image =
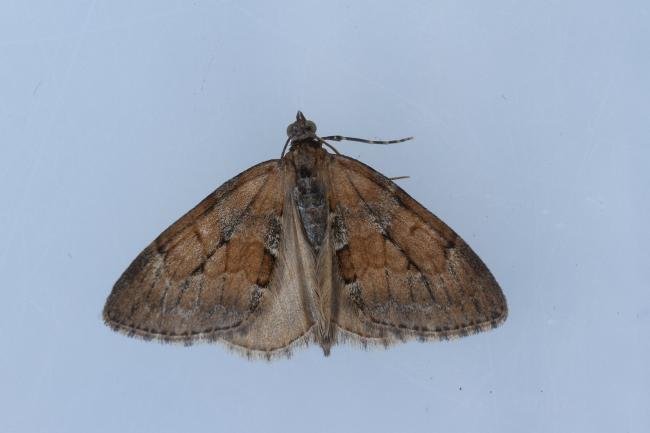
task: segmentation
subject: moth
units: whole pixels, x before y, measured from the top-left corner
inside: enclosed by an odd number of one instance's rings
[[[287,127],[288,136],[281,158],[259,163],[226,182],[162,233],[139,254],[115,284],[102,312],[105,324],[130,336],[189,344],[199,341],[221,342],[250,357],[289,356],[293,348],[311,343],[319,344],[327,357],[333,344],[349,341],[367,345],[387,345],[406,340],[437,340],[459,337],[496,327],[507,318],[507,302],[498,284],[484,263],[454,231],[385,176],[355,159],[339,154],[327,141],[363,140],[340,136],[318,137],[315,124],[298,111],[296,121]]]

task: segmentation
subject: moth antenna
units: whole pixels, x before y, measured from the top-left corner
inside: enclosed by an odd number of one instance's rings
[[[388,179],[392,181],[395,180],[404,179],[408,179],[411,177],[409,176],[398,176],[396,177],[389,177]]]
[[[284,145],[283,150],[282,150],[280,159],[284,158],[285,152],[291,140],[291,137],[289,137],[286,141]]]
[[[336,148],[319,137],[315,136],[317,137],[315,137],[317,141],[333,150],[337,155],[340,155],[340,153]],[[284,157],[286,150],[288,146],[291,141],[291,137],[289,138],[288,138],[284,145],[280,158],[281,159]]]
[[[319,142],[324,145],[328,147],[334,151],[337,155],[340,155],[340,152],[333,146],[325,141],[324,140],[323,138],[317,137],[316,137]]]
[[[322,140],[337,141],[352,141],[372,144],[376,144],[385,145],[399,143],[414,139],[414,137],[408,137],[400,139],[392,140],[372,140],[336,135],[330,136],[322,137]]]

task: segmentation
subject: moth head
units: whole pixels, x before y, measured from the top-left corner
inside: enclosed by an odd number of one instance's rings
[[[317,128],[314,122],[305,118],[305,117],[301,111],[297,111],[296,121],[291,124],[287,127],[287,134],[289,138],[293,141],[301,140],[309,138],[314,138]]]

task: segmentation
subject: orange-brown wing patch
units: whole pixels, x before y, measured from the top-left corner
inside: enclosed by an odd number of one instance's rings
[[[305,332],[304,329],[287,331],[286,341],[248,341],[242,335],[248,333],[247,324],[257,316],[263,315],[270,298],[269,287],[274,275],[281,236],[284,193],[281,164],[276,160],[265,162],[251,168],[223,185],[165,231],[138,256],[116,283],[104,309],[104,319],[112,328],[134,335],[171,341],[191,342],[198,339],[221,339],[246,345],[245,350],[272,350],[280,348]]]
[[[505,299],[498,285],[485,265],[456,233],[391,181],[371,168],[351,158],[333,155],[330,167],[331,188],[330,207],[332,214],[332,234],[341,284],[335,321],[342,330],[370,341],[374,339],[387,343],[394,337],[444,338],[464,335],[498,325],[505,319],[507,312]]]

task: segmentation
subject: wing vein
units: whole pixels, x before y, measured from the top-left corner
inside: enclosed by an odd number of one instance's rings
[[[344,169],[345,176],[367,211],[373,218],[375,222],[381,229],[381,235],[391,242],[398,250],[418,272],[423,280],[423,282],[431,299],[434,303],[436,302],[430,283],[426,275],[422,271],[420,267],[416,264],[397,241],[392,236],[389,230],[381,224],[376,212],[374,212],[360,192],[348,174]]]

